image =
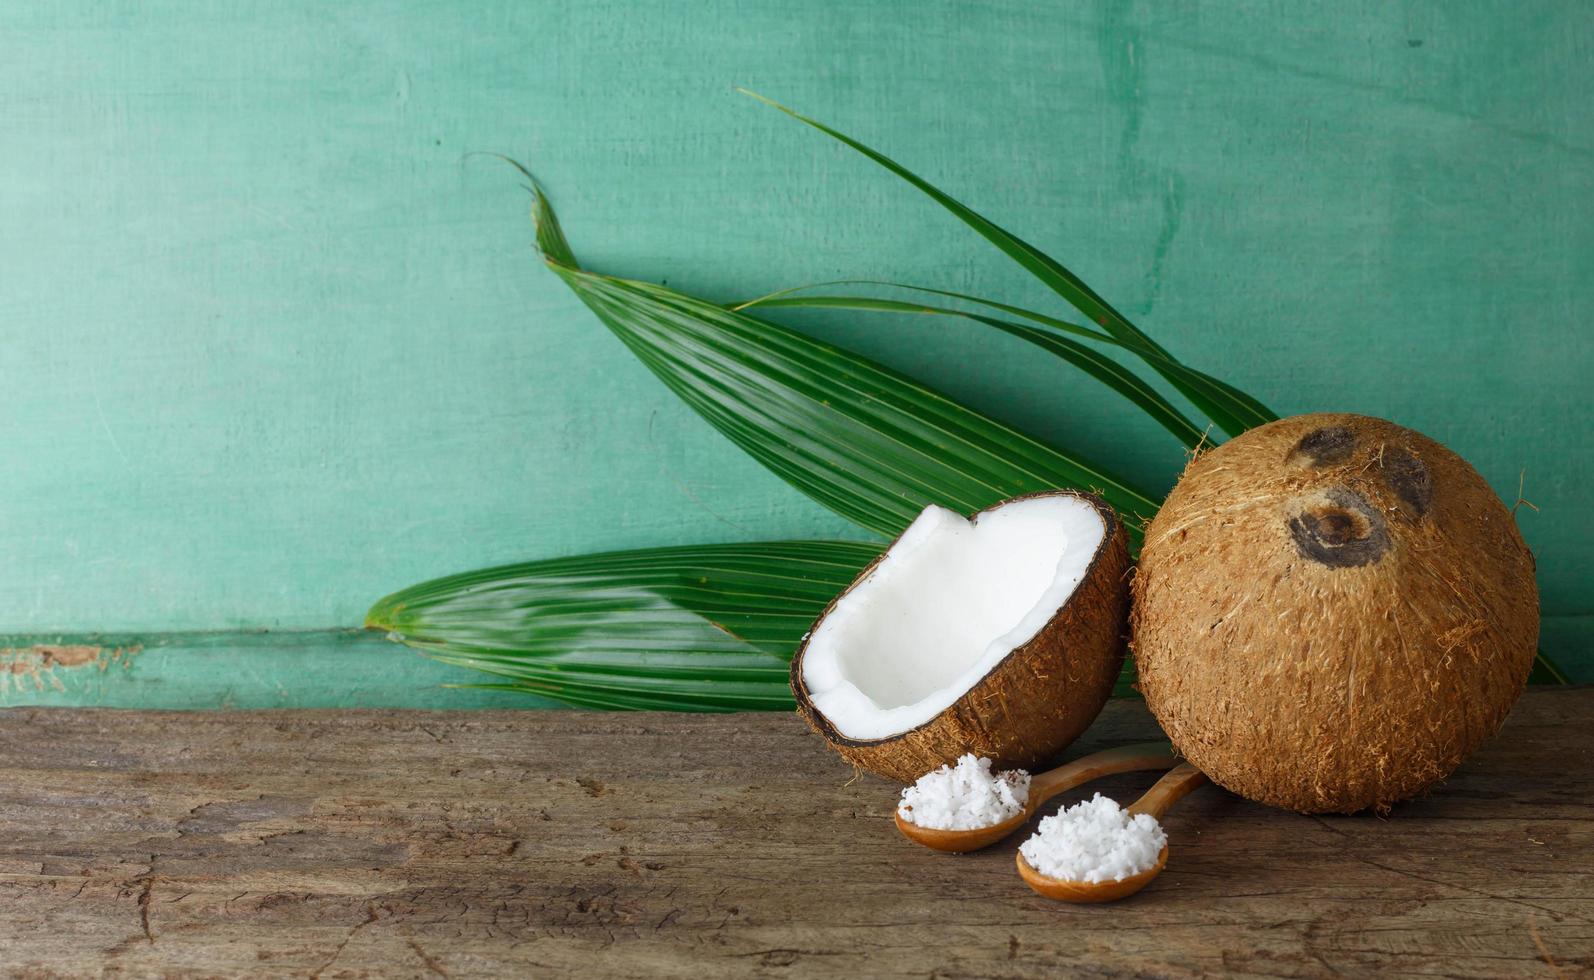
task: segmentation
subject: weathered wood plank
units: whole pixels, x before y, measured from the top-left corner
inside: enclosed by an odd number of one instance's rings
[[[1029,893],[1011,867],[1017,840],[962,858],[923,851],[898,838],[889,821],[896,787],[853,774],[793,717],[573,713],[280,712],[191,714],[25,709],[0,712],[0,971],[10,975],[492,976],[591,971],[603,976],[852,975],[856,976],[1227,975],[1399,974],[1489,977],[1594,971],[1594,689],[1530,692],[1499,737],[1430,798],[1399,808],[1391,818],[1310,818],[1264,809],[1208,788],[1170,814],[1171,867],[1146,893],[1112,907],[1054,905]],[[1153,736],[1156,730],[1139,702],[1114,702],[1076,752]],[[1128,797],[1151,780],[1145,776],[1105,780],[1101,788]]]

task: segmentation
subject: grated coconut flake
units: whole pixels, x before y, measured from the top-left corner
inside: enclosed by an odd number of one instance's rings
[[[1168,838],[1157,819],[1147,814],[1132,815],[1113,800],[1098,793],[1090,800],[1084,801],[1041,820],[1036,833],[1020,847],[1020,852],[1031,867],[1042,874],[1055,879],[1092,883],[1110,880],[1118,881],[1153,868]]]
[[[919,778],[915,784],[903,790],[897,813],[903,820],[928,829],[967,830],[994,825],[1012,817],[1023,811],[1028,798],[1030,774],[1021,769],[991,773],[991,759],[966,754],[958,759],[955,768],[945,765]]]

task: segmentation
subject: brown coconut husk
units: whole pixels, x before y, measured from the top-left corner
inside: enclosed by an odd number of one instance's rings
[[[1148,529],[1133,592],[1132,646],[1145,699],[1178,750],[1220,785],[1255,801],[1304,812],[1379,810],[1428,790],[1497,730],[1524,687],[1536,653],[1538,605],[1533,559],[1505,505],[1471,466],[1436,441],[1382,419],[1346,414],[1315,414],[1282,420],[1251,430],[1194,460]]]
[[[791,685],[801,716],[846,760],[861,768],[906,783],[967,753],[991,758],[995,768],[1033,768],[1057,755],[1089,727],[1109,697],[1122,666],[1129,594],[1127,541],[1123,525],[1111,507],[1094,494],[1061,490],[1024,495],[986,509],[981,514],[1020,500],[1046,496],[1070,496],[1090,502],[1105,522],[1105,533],[1078,587],[1056,614],[1030,641],[1012,651],[958,700],[929,721],[902,734],[879,740],[854,740],[840,734],[813,705],[801,676],[807,638],[791,662]],[[827,606],[814,624],[814,630],[849,593],[872,574],[884,554]]]

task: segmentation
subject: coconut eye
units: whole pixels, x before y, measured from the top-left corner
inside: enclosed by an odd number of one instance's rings
[[[1299,440],[1286,457],[1286,465],[1323,467],[1343,462],[1350,456],[1355,446],[1355,436],[1350,430],[1342,426],[1329,426],[1316,429],[1308,433]]]
[[[1301,501],[1296,513],[1287,519],[1287,525],[1300,555],[1330,568],[1358,567],[1377,561],[1389,548],[1390,540],[1383,517],[1358,494],[1343,488],[1336,487]]]
[[[1381,455],[1380,468],[1384,480],[1400,499],[1414,510],[1419,517],[1425,515],[1432,501],[1433,483],[1431,475],[1425,464],[1410,452],[1400,448],[1386,447]]]

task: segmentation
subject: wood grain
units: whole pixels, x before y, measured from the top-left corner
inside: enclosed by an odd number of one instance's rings
[[[853,774],[791,715],[699,716],[560,712],[482,713],[280,711],[194,714],[32,709],[0,711],[0,971],[9,976],[198,975],[311,976],[810,976],[1284,975],[1571,976],[1594,970],[1594,688],[1529,693],[1499,736],[1431,797],[1397,808],[1392,818],[1308,818],[1256,806],[1210,788],[1194,793],[1166,819],[1173,845],[1167,872],[1139,897],[1111,907],[1067,907],[1035,897],[1014,874],[1016,838],[973,856],[940,855],[907,844],[890,825],[896,786]],[[1114,702],[1071,754],[1156,735],[1139,702]],[[1104,780],[1100,788],[1127,798],[1153,779],[1143,773]]]

